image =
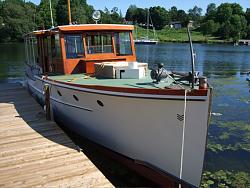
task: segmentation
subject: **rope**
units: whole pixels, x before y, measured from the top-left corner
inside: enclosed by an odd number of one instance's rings
[[[184,147],[185,135],[186,119],[186,114],[187,98],[187,90],[185,90],[184,104],[183,115],[184,115],[183,122],[182,138],[182,142],[181,155],[181,162],[180,171],[179,178],[182,179],[183,167],[183,163]],[[179,184],[179,188],[181,188],[181,184]]]

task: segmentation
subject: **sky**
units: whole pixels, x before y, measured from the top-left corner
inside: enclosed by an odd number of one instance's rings
[[[214,3],[218,6],[222,3],[228,2],[229,3],[237,3],[241,5],[244,9],[249,8],[250,8],[250,0],[87,0],[88,4],[93,5],[95,9],[98,9],[103,10],[106,6],[109,10],[113,8],[113,7],[117,7],[122,10],[123,16],[126,12],[126,11],[131,4],[135,5],[138,7],[142,8],[146,8],[154,6],[161,6],[167,9],[169,9],[173,6],[175,6],[179,9],[183,9],[184,11],[188,11],[189,9],[194,7],[196,5],[202,8],[203,9],[203,13],[205,13],[208,4],[210,3]]]
[[[173,6],[175,6],[179,9],[183,9],[184,11],[188,11],[188,9],[192,8],[196,5],[201,8],[203,9],[203,13],[205,13],[207,5],[210,3],[214,3],[218,6],[222,3],[227,3],[225,2],[232,3],[237,3],[241,5],[244,9],[245,10],[246,8],[250,8],[250,0],[198,0],[87,0],[87,3],[91,5],[97,10],[102,10],[106,7],[110,10],[114,7],[118,7],[122,12],[123,16],[125,16],[126,12],[126,11],[131,4],[138,6],[136,7],[144,8],[148,8],[154,6],[161,6],[167,9],[169,9]],[[29,0],[32,2],[36,4],[40,4],[40,0]]]

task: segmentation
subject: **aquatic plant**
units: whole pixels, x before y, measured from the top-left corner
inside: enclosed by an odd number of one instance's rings
[[[213,172],[209,171],[205,171],[203,174],[201,186],[203,188],[243,188],[250,187],[250,174],[245,172],[226,171],[220,170],[219,171]]]
[[[247,123],[242,121],[225,122],[214,119],[213,118],[211,122],[212,126],[216,126],[216,132],[212,134],[209,133],[208,138],[207,148],[208,150],[216,153],[222,151],[231,150],[235,151],[241,149],[246,151],[250,151],[250,124]]]

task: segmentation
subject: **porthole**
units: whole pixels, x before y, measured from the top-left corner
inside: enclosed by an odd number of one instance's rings
[[[78,97],[75,95],[73,95],[73,98],[77,101],[79,101]]]
[[[58,95],[61,96],[63,95],[61,93],[58,89],[57,91]]]
[[[98,105],[102,107],[104,106],[103,102],[99,100],[97,100]]]

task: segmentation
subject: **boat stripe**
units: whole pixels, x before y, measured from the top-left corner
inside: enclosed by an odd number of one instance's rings
[[[56,99],[52,97],[50,99],[58,103],[62,103],[61,104],[76,108],[91,112],[93,112],[93,110],[91,109],[87,109],[89,108],[82,107],[75,105],[64,102],[60,100]]]

